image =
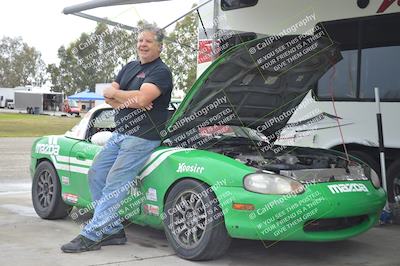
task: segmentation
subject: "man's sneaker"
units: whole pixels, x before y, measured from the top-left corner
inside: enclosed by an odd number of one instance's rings
[[[104,234],[102,239],[100,243],[101,246],[112,245],[122,245],[126,243],[127,241],[127,240],[124,229],[121,229],[120,231],[114,234]]]
[[[61,248],[62,251],[68,253],[77,253],[82,252],[95,250],[99,250],[101,247],[100,242],[96,242],[89,239],[81,235],[78,235],[78,236],[68,243],[63,245]]]

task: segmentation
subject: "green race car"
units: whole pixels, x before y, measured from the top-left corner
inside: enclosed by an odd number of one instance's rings
[[[223,54],[198,79],[160,134],[163,142],[152,154],[132,185],[128,186],[129,193],[119,209],[119,216],[134,223],[165,230],[168,241],[180,257],[192,260],[203,260],[215,258],[223,254],[229,246],[231,238],[276,241],[287,240],[310,241],[332,241],[346,239],[367,231],[377,222],[386,197],[376,174],[370,167],[356,159],[335,151],[289,146],[281,146],[274,143],[282,137],[281,132],[305,95],[325,72],[340,60],[340,54],[335,45],[323,37],[313,41],[313,48],[303,48],[297,57],[289,53],[291,60],[279,61],[278,56],[286,52],[283,45],[294,42],[295,36],[286,36],[269,45],[267,37],[236,46]],[[94,108],[71,130],[60,136],[45,136],[35,141],[32,148],[31,174],[33,178],[32,197],[34,208],[39,216],[46,219],[56,219],[66,217],[73,206],[79,207],[78,214],[84,214],[94,210],[88,185],[87,174],[94,158],[111,135],[115,125],[114,119],[115,111],[109,105],[101,105]],[[278,61],[275,65],[269,61],[272,55]]]

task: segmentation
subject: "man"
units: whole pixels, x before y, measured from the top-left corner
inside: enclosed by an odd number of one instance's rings
[[[160,137],[159,133],[163,128],[168,116],[167,108],[171,97],[172,85],[172,76],[169,69],[160,58],[163,36],[160,30],[153,27],[144,27],[138,35],[137,52],[140,61],[133,61],[124,66],[117,76],[110,88],[105,89],[103,93],[107,103],[111,105],[116,111],[115,120],[116,128],[112,136],[95,159],[88,173],[89,184],[95,208],[93,217],[76,238],[61,247],[64,252],[74,253],[99,249],[105,245],[112,245],[125,244],[127,240],[121,223],[122,221],[117,212],[121,202],[126,197],[128,189],[150,155],[153,149],[160,145]]]

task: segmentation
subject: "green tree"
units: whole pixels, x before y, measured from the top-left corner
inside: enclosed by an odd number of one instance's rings
[[[87,87],[92,88],[98,83],[111,82],[114,78],[118,70],[131,59],[136,57],[137,32],[128,32],[117,27],[111,28],[100,22],[93,33],[82,33],[78,39],[70,44],[67,48],[61,46],[58,51],[58,56],[61,62],[57,65],[54,64],[48,65],[47,70],[50,75],[52,84],[52,91],[64,91],[68,96]],[[164,51],[161,56],[166,64],[170,67],[173,74],[174,82],[174,87],[179,89],[188,90],[196,79],[197,53],[196,54],[197,42],[197,17],[195,13],[192,13],[176,24],[174,31],[165,38]],[[138,22],[137,27],[139,28],[149,23],[143,20]]]
[[[4,37],[0,41],[0,87],[13,87],[25,85],[34,85],[41,86],[46,80],[46,68],[41,56],[40,52],[23,41],[21,37],[14,38]]]
[[[174,84],[174,89],[180,89],[186,92],[190,89],[196,79],[197,55],[197,49],[198,33],[197,29],[198,25],[198,18],[196,13],[192,12],[176,24],[175,28],[165,39],[164,51],[161,57],[170,68],[173,74]]]
[[[57,65],[54,64],[48,65],[47,70],[51,77],[52,87],[52,91],[64,91],[68,96],[76,92],[74,91],[81,91],[87,88],[94,88],[96,83],[112,82],[118,70],[132,58],[136,56],[136,38],[134,38],[134,34],[117,27],[109,27],[105,24],[99,23],[92,34],[82,33],[78,39],[67,46],[67,48],[61,46],[58,51],[58,56],[61,62]]]

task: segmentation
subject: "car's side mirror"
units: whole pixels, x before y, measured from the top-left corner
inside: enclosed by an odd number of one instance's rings
[[[112,132],[108,131],[102,131],[94,134],[91,138],[91,142],[96,145],[103,146],[104,146],[107,141],[111,138],[112,134]]]

